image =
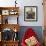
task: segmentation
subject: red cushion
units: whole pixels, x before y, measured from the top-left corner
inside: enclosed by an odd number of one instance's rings
[[[24,37],[22,39],[22,44],[21,42],[22,46],[26,46],[25,39],[29,39],[27,38],[34,36],[36,37],[37,36],[33,29],[32,28],[28,28],[25,33]]]

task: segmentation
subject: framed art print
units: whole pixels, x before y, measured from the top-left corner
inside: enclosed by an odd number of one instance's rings
[[[24,6],[24,20],[27,21],[37,21],[37,6]]]

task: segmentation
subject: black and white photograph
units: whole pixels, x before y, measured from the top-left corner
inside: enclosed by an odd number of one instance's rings
[[[37,19],[37,6],[25,6],[24,9],[24,20],[27,21],[36,21]]]

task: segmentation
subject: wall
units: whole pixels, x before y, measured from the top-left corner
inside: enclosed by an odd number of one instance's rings
[[[43,26],[44,22],[43,24],[43,19],[44,15],[43,17],[43,11],[42,0],[37,0],[39,1],[35,0],[20,0],[22,1],[18,0],[17,1],[18,4],[16,5],[20,7],[19,14],[20,15],[19,18],[19,24],[22,26]],[[28,22],[24,21],[24,6],[37,6],[37,11],[38,21],[36,22],[37,21],[33,22]],[[12,6],[16,6],[15,5],[14,1],[16,0],[8,0],[10,1],[6,0],[0,0],[0,6],[2,7],[6,6],[5,7],[9,6],[8,7]]]
[[[43,24],[43,11],[42,0],[37,0],[39,1],[35,0],[27,0],[29,1],[25,0],[24,1],[22,0],[18,2],[21,2],[20,6],[21,4],[20,10],[21,8],[20,14],[20,18],[19,19],[20,25],[25,26],[25,25],[28,26],[42,26]],[[38,14],[37,12],[38,20],[37,22],[28,22],[24,21],[24,6],[37,6],[38,7],[37,10]],[[21,21],[20,19],[21,17]]]

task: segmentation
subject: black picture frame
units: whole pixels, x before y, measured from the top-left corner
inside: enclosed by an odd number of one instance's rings
[[[30,21],[28,22],[33,21],[37,21],[38,17],[37,19],[37,6],[24,6],[24,21]]]

